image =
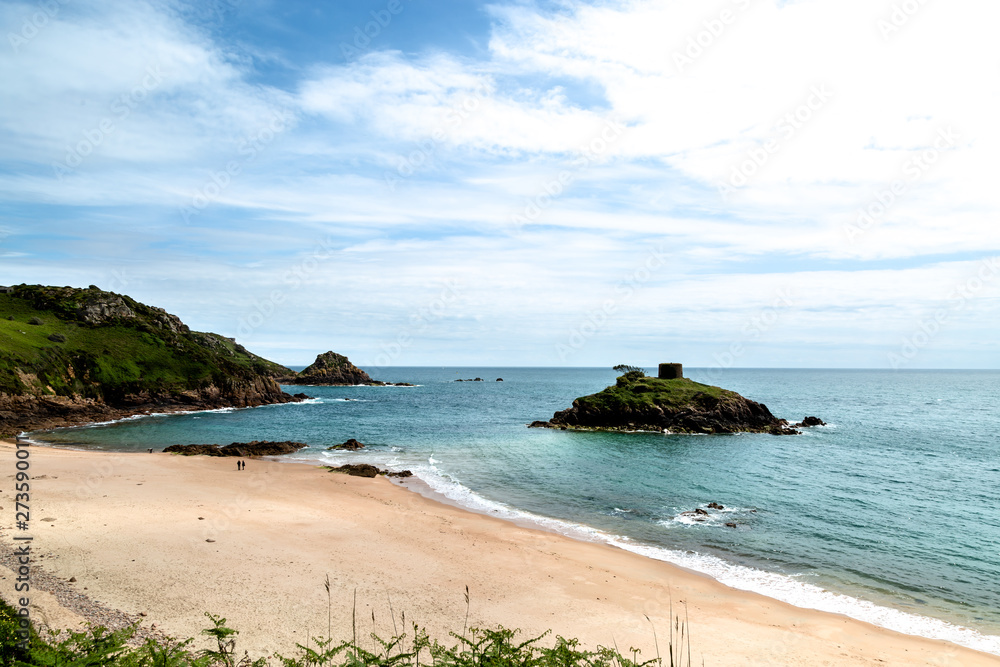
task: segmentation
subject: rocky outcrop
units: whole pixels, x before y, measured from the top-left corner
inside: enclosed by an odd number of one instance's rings
[[[275,456],[293,453],[307,446],[305,443],[289,441],[252,441],[248,443],[233,443],[221,447],[217,445],[209,444],[171,445],[162,451],[169,453],[176,453],[187,456],[196,455],[202,455],[218,457],[238,457],[247,458],[263,456]]]
[[[51,395],[12,395],[0,393],[0,437],[8,437],[21,432],[83,425],[88,423],[113,420],[144,414],[164,414],[233,407],[240,408],[301,401],[308,396],[294,397],[281,391],[277,384],[269,378],[259,378],[254,380],[224,382],[222,386],[212,384],[198,389],[169,393],[142,391],[121,395],[109,402],[101,398],[91,398],[78,395],[65,396]]]
[[[177,316],[167,313],[164,309],[141,304],[125,296],[101,290],[93,284],[87,289],[30,285],[19,285],[11,288],[10,292],[13,296],[27,300],[38,308],[56,312],[61,319],[73,319],[87,325],[95,327],[110,324],[140,323],[177,334],[189,333],[189,329]]]
[[[359,385],[378,386],[415,386],[410,383],[392,383],[372,379],[366,372],[352,364],[346,356],[334,352],[328,351],[317,356],[314,363],[299,373],[281,373],[274,377],[279,383],[289,385],[338,386],[355,386]]]
[[[413,476],[412,471],[406,470],[392,472],[380,469],[374,465],[366,464],[346,464],[335,467],[327,467],[328,471],[341,473],[360,477],[373,478],[381,475],[390,477],[405,478]]]
[[[327,447],[327,450],[337,450],[356,451],[364,448],[366,446],[355,439],[351,438],[343,443]]]
[[[379,475],[382,471],[374,465],[366,464],[346,464],[341,466],[328,468],[332,472],[338,472],[354,476],[373,478]]]
[[[557,412],[548,422],[534,421],[529,426],[568,429],[628,431],[649,431],[686,434],[728,434],[740,432],[751,432],[790,435],[799,433],[786,420],[777,418],[763,405],[731,391],[697,383],[687,379],[662,379],[640,376],[621,376],[617,385],[596,394],[575,399],[571,408]]]
[[[349,386],[358,385],[375,384],[374,380],[364,371],[352,364],[346,356],[329,351],[317,356],[314,363],[296,375],[279,377],[278,381],[284,384]]]

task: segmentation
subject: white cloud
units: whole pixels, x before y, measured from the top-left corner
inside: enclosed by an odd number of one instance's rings
[[[990,33],[998,9],[968,0],[929,4],[885,41],[876,25],[892,4],[844,0],[696,3],[638,0],[627,3],[564,2],[556,13],[522,3],[493,7],[494,31],[487,58],[375,51],[349,64],[309,63],[279,87],[252,83],[257,73],[226,44],[152,4],[68,2],[31,41],[0,53],[0,128],[6,148],[0,171],[0,197],[7,203],[53,207],[4,224],[2,282],[110,283],[113,269],[131,271],[130,293],[184,315],[194,326],[229,333],[275,288],[288,291],[286,305],[251,337],[290,363],[312,361],[304,349],[345,346],[367,364],[377,359],[380,345],[451,278],[463,285],[460,299],[397,364],[472,361],[476,350],[495,350],[498,363],[600,363],[617,349],[655,349],[670,341],[691,340],[692,363],[706,363],[788,284],[801,295],[762,342],[772,359],[795,341],[844,350],[879,349],[913,328],[975,264],[967,258],[1000,247],[994,164],[1000,143],[995,123],[1000,49]],[[670,258],[570,360],[558,359],[555,347],[636,272],[649,251],[663,244]],[[982,348],[978,335],[997,311],[992,283],[954,317],[937,344]],[[777,147],[745,184],[724,200],[715,188],[774,137]],[[675,59],[725,7],[734,18],[681,72]],[[61,181],[49,170],[109,119],[115,125]],[[293,290],[286,278],[321,243],[337,250]],[[0,7],[0,32],[18,31],[34,5],[10,2]],[[287,120],[248,156],[241,148],[260,136],[276,112]],[[789,133],[777,123],[805,105],[810,117]],[[609,118],[621,118],[626,128],[611,140],[600,139]],[[896,180],[907,185],[881,214],[877,206]],[[936,134],[951,127],[955,142],[932,154]],[[859,208],[874,211],[872,224],[852,233]],[[521,227],[511,221],[534,203],[539,211]],[[207,203],[186,219],[179,213],[200,195]],[[234,162],[240,169],[220,186],[215,178]],[[912,179],[913,159],[935,161]],[[123,95],[133,103],[124,119],[115,109]],[[442,341],[462,359],[441,360]],[[856,261],[891,260],[868,270]],[[570,182],[552,192],[562,173]],[[578,163],[596,145],[600,154]]]
[[[5,82],[0,94],[0,130],[8,140],[9,158],[47,163],[63,163],[72,173],[135,165],[179,164],[203,158],[258,126],[277,111],[288,114],[288,97],[278,90],[246,84],[242,70],[203,35],[162,10],[143,2],[107,2],[96,5],[66,3],[43,25],[31,39],[0,54],[0,78]],[[20,34],[24,18],[38,12],[38,5],[6,3],[0,11],[0,34]]]

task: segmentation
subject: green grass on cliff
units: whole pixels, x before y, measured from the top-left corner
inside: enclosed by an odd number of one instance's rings
[[[627,410],[643,410],[654,405],[666,408],[680,409],[692,405],[696,405],[706,399],[715,400],[726,397],[738,397],[737,393],[714,386],[702,384],[685,378],[675,379],[663,379],[622,375],[615,386],[608,387],[600,392],[577,399],[574,403],[584,408],[603,411],[616,412]]]
[[[94,289],[88,290],[19,286],[13,294],[0,294],[0,392],[16,395],[28,393],[113,398],[135,392],[173,393],[214,384],[221,385],[229,379],[290,372],[286,368],[252,354],[223,336],[187,331],[170,331],[161,325],[166,314],[129,299]],[[115,318],[99,324],[91,324],[77,314],[80,303],[121,298],[137,316],[130,318]]]

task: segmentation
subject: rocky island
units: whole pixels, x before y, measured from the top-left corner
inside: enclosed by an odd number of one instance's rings
[[[366,372],[352,364],[347,357],[332,351],[329,351],[318,355],[314,363],[296,374],[285,367],[275,378],[279,383],[289,385],[336,386],[355,386],[359,385],[378,386],[414,386],[409,383],[389,383],[372,379]]]
[[[125,296],[93,287],[86,289],[21,284],[0,290],[0,436],[9,436],[23,431],[114,419],[137,414],[231,407],[246,407],[303,400],[304,394],[292,396],[282,391],[273,376],[292,371],[251,353],[232,339],[217,334],[192,331],[178,317]]]
[[[627,369],[614,385],[594,394],[575,399],[570,408],[555,413],[551,420],[532,422],[530,426],[562,429],[616,431],[649,431],[684,434],[730,434],[740,432],[767,433],[778,435],[800,434],[794,427],[820,425],[822,420],[812,417],[791,426],[787,420],[776,418],[765,406],[726,389],[699,383],[683,377],[680,364],[661,364],[659,377],[648,377],[640,369],[629,367],[615,367]]]

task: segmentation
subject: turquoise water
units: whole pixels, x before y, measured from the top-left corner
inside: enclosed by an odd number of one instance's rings
[[[51,443],[112,450],[141,450],[178,443],[226,443],[259,439],[304,441],[311,446],[293,458],[326,462],[372,462],[383,467],[411,469],[438,493],[477,510],[533,522],[577,537],[600,540],[709,573],[729,585],[764,593],[803,606],[836,611],[910,633],[943,638],[1000,654],[1000,449],[997,436],[1000,371],[728,370],[687,369],[688,378],[726,387],[766,404],[775,415],[792,420],[815,414],[830,424],[793,437],[747,434],[732,436],[683,436],[577,433],[526,428],[524,424],[569,406],[573,398],[613,384],[616,374],[609,369],[451,368],[395,368],[370,371],[380,380],[417,382],[417,387],[309,387],[310,403],[125,420],[113,424],[38,433],[33,437]],[[714,501],[727,507],[703,524],[692,522],[679,514]],[[325,447],[353,437],[371,446],[362,452],[325,452]],[[479,376],[488,382],[453,382]]]

